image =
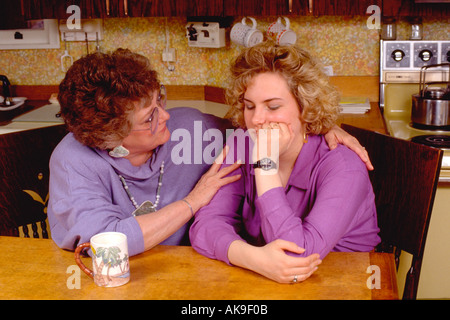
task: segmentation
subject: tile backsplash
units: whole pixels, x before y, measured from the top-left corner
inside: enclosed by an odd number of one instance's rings
[[[223,87],[227,85],[229,61],[243,48],[227,40],[227,46],[217,49],[189,47],[185,36],[185,26],[187,22],[186,17],[166,18],[112,18],[104,20],[104,38],[100,43],[101,50],[106,52],[121,47],[140,53],[148,57],[159,74],[161,82],[172,85],[206,85]],[[334,76],[377,76],[379,72],[379,30],[366,28],[367,17],[361,16],[348,17],[332,16],[313,17],[295,16],[290,18],[292,28],[297,34],[297,44],[317,56],[323,64],[333,68]],[[13,85],[57,85],[65,76],[60,65],[60,58],[64,53],[64,42],[59,49],[21,50],[0,50],[0,74],[6,74]],[[423,39],[436,40],[448,39],[450,34],[450,22],[443,20],[423,19]],[[169,31],[170,46],[176,49],[175,69],[170,72],[162,58],[162,52],[166,45],[166,26]],[[87,52],[85,42],[67,42],[69,54],[76,60]],[[399,21],[397,27],[397,39],[408,39],[410,25],[405,21]],[[258,23],[258,28],[265,33],[269,24],[278,18],[274,17],[255,17]],[[89,44],[89,52],[93,52],[96,45],[94,41]],[[236,17],[233,24],[240,21],[242,17]],[[226,38],[229,38],[229,27]]]

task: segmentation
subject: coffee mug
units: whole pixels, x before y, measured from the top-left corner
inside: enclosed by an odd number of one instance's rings
[[[118,232],[105,232],[94,235],[88,242],[78,245],[75,251],[75,260],[77,264],[87,275],[91,277],[98,286],[105,287],[115,287],[123,285],[129,282],[130,278],[129,263],[127,239],[125,234]],[[91,247],[92,255],[92,262],[93,270],[92,270],[85,266],[81,260],[80,254],[84,249]]]
[[[283,17],[285,21],[285,25],[282,22],[281,16],[276,21],[269,25],[267,32],[267,37],[274,39],[277,44],[284,45],[290,45],[295,44],[297,37],[294,31],[290,29],[290,21],[288,17]]]
[[[235,24],[230,32],[230,38],[233,42],[237,43],[246,47],[251,47],[263,41],[263,33],[256,28],[257,24],[256,20],[252,17],[248,17],[252,22],[252,26],[246,25],[246,17],[244,17],[241,22]]]

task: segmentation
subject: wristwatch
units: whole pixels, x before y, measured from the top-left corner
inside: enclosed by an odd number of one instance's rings
[[[272,160],[269,158],[264,158],[260,160],[253,164],[253,168],[256,169],[256,168],[260,168],[265,171],[267,171],[271,169],[276,169],[277,167],[276,163]]]

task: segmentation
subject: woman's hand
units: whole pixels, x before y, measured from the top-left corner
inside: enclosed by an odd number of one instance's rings
[[[223,152],[219,156],[207,172],[202,176],[193,189],[185,198],[190,207],[189,209],[183,201],[175,201],[158,210],[152,214],[141,215],[136,217],[143,234],[144,240],[144,248],[147,250],[152,248],[166,239],[173,234],[189,221],[192,218],[191,207],[194,213],[209,202],[221,186],[222,186],[240,179],[240,175],[226,176],[239,167],[239,163],[220,169],[221,164],[229,148],[224,148]]]
[[[357,154],[361,159],[365,163],[368,170],[374,170],[373,166],[369,158],[368,152],[362,147],[357,139],[339,127],[336,125],[328,131],[325,135],[326,140],[331,151],[332,150],[337,147],[338,144],[342,144],[346,146]]]
[[[249,129],[249,133],[254,143],[253,150],[253,161],[255,162],[263,158],[267,157],[278,163],[279,157],[281,155],[289,149],[294,139],[294,134],[290,125],[283,123],[271,122],[270,124],[264,124],[260,129]]]
[[[240,174],[227,177],[227,175],[234,171],[240,166],[240,161],[221,169],[220,168],[230,147],[226,146],[223,151],[218,157],[207,172],[202,176],[193,189],[185,198],[192,207],[194,213],[198,211],[203,206],[207,205],[221,187],[225,185],[239,180],[241,176]]]
[[[280,283],[293,283],[295,276],[297,282],[303,281],[310,277],[318,268],[318,265],[322,262],[318,254],[312,254],[306,257],[294,257],[286,254],[287,251],[299,254],[303,253],[305,250],[299,247],[293,242],[278,239],[269,243],[262,247],[258,247],[252,246],[240,240],[235,241],[230,245],[228,253],[229,260],[232,264],[240,266],[258,273],[270,279]]]

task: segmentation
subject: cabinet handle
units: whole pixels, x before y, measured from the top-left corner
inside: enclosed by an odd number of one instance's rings
[[[106,0],[106,15],[109,16],[110,14],[110,1],[108,0]]]
[[[289,13],[292,13],[292,0],[289,0],[289,5],[288,3],[289,9]]]
[[[309,13],[311,13],[312,15],[313,11],[313,0],[309,0]]]
[[[128,0],[124,0],[124,12],[125,16],[128,16]]]

